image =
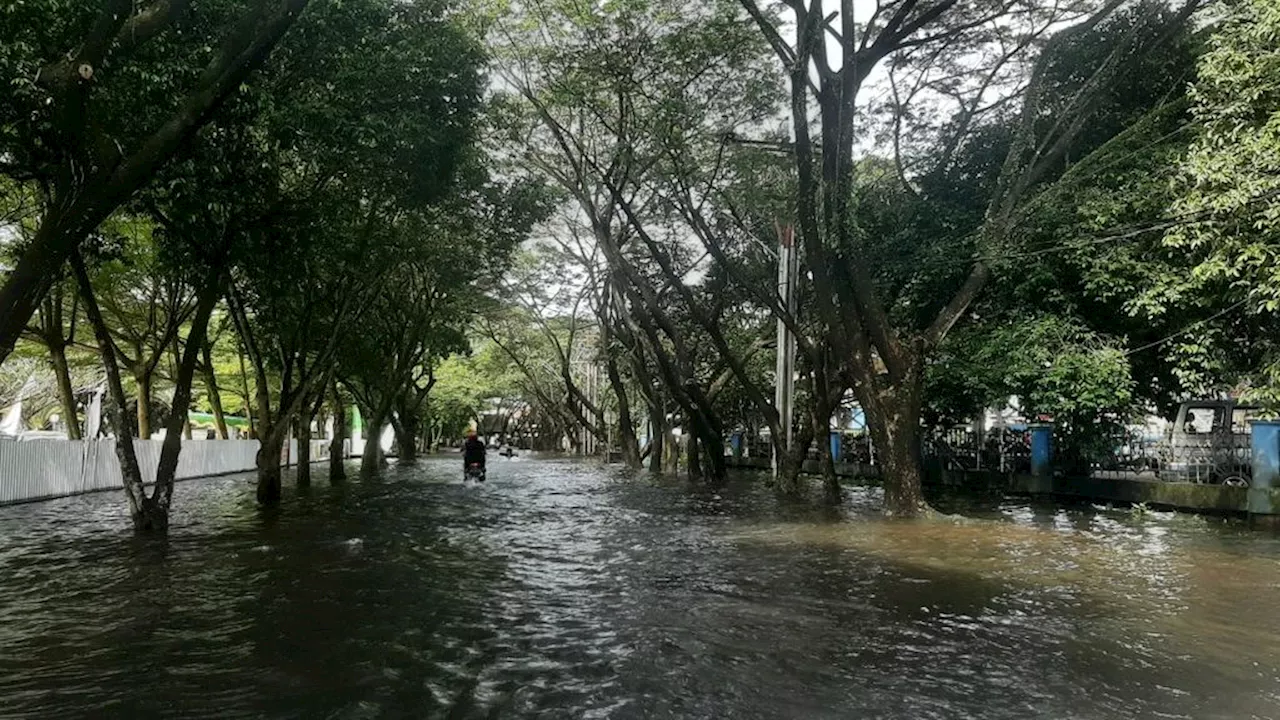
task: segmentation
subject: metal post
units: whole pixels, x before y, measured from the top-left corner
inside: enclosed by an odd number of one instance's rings
[[[784,436],[785,447],[790,447],[793,439],[793,419],[795,356],[795,338],[784,320],[779,318],[777,322],[777,343],[775,377],[775,406],[779,413]],[[797,263],[794,245],[794,229],[789,226],[777,225],[777,231],[779,239],[778,270],[778,292],[786,313],[795,316]],[[775,479],[780,473],[780,460],[775,445],[772,461],[772,469]]]

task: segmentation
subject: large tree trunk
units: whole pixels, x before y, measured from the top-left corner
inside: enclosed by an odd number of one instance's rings
[[[690,474],[698,472],[705,481],[719,481],[725,478],[727,470],[724,454],[724,441],[719,429],[707,421],[701,414],[689,417],[686,426],[689,431]],[[695,467],[692,460],[696,457],[700,461]],[[697,450],[692,449],[695,443],[699,446]]]
[[[860,391],[863,407],[872,439],[880,464],[885,496],[885,510],[887,514],[900,517],[914,516],[927,509],[922,490],[922,471],[919,452],[922,381],[918,365],[913,363],[904,377],[895,386],[880,388],[873,397]]]
[[[416,413],[402,404],[401,411],[398,415],[392,418],[392,422],[399,450],[398,461],[402,464],[411,464],[417,462],[417,447],[420,422]]]
[[[776,458],[778,475],[777,480],[777,490],[784,495],[798,495],[801,490],[801,478],[803,463],[808,451],[810,437],[801,430],[809,424],[801,423],[793,437],[791,447],[787,446],[785,433],[771,432],[770,443]],[[801,435],[806,435],[802,443]]]
[[[312,418],[305,409],[298,417],[296,434],[298,447],[296,481],[297,487],[302,488],[311,487],[311,441],[312,433],[311,428]]]
[[[791,446],[787,448],[785,436],[776,439],[771,437],[774,452],[779,454],[779,466],[778,491],[787,495],[798,495],[801,490],[801,479],[804,464],[813,441],[814,436],[812,416],[808,416],[796,427]]]
[[[216,375],[212,361],[210,344],[205,342],[202,350],[204,379],[215,423],[218,438],[224,440],[229,439],[229,432],[217,382]]]
[[[365,444],[361,462],[361,473],[366,475],[375,473],[381,469],[384,459],[380,443],[383,429],[386,422],[383,417],[370,415],[365,424]]]
[[[838,399],[843,392],[843,387],[839,393],[833,393],[825,363],[815,369],[813,378],[814,386],[811,405],[812,425],[818,440],[820,471],[823,477],[824,495],[827,501],[833,505],[841,502],[843,494],[835,468],[834,457],[831,451],[831,418]]]
[[[16,265],[6,275],[5,283],[0,290],[0,365],[9,356],[38,306],[50,289],[71,253],[83,238],[84,233],[66,221],[55,204],[41,221],[40,226],[31,242],[20,254]]]
[[[147,440],[151,438],[152,431],[151,424],[152,377],[150,371],[145,368],[135,369],[134,376],[136,385],[137,407],[137,426],[139,439]]]
[[[279,502],[282,496],[281,457],[291,420],[288,413],[285,388],[281,388],[279,416],[273,416],[271,409],[271,394],[264,366],[255,359],[254,367],[255,371],[257,413],[257,434],[260,445],[255,461],[258,471],[257,500],[263,504],[273,504]]]
[[[286,433],[279,428],[272,429],[260,427],[260,445],[256,458],[256,465],[258,474],[257,499],[260,504],[274,504],[280,501],[282,494],[282,456]]]
[[[922,472],[918,453],[919,433],[919,415],[903,410],[889,413],[888,419],[882,419],[878,424],[881,428],[871,432],[879,454],[885,493],[885,511],[894,516],[910,517],[926,509],[922,488]]]
[[[336,381],[334,381],[331,391],[331,402],[333,418],[333,436],[330,447],[329,479],[331,483],[346,479],[345,464],[345,441],[347,436],[348,424],[347,412],[338,390]]]
[[[818,445],[819,451],[819,468],[823,478],[824,496],[827,502],[838,505],[842,499],[842,489],[839,482],[834,463],[834,457],[831,451],[830,429],[821,437]],[[829,428],[829,419],[823,425],[815,422],[816,426],[825,426]]]
[[[702,452],[702,465],[704,478],[710,481],[717,482],[724,480],[727,475],[727,468],[724,439],[719,434],[712,433],[700,435],[699,442]]]
[[[642,467],[639,442],[636,433],[628,395],[615,359],[610,357],[607,362],[607,374],[618,402],[618,437],[623,462],[629,467],[637,469]]]
[[[50,355],[50,361],[56,377],[60,402],[66,427],[68,440],[82,440],[82,433],[76,405],[76,400],[70,377],[69,369],[64,346],[59,343],[51,343],[48,348]]]
[[[667,431],[663,409],[659,406],[651,405],[649,409],[650,427],[649,472],[662,473],[663,467],[666,435]]]

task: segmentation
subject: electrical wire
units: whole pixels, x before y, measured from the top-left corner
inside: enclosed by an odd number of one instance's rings
[[[914,265],[970,265],[976,262],[994,263],[1000,261],[1033,258],[1136,238],[1151,232],[1167,230],[1212,218],[1216,211],[1212,210],[1202,210],[1185,213],[1152,223],[1130,226],[1125,229],[1085,238],[1081,241],[1027,251],[975,256],[967,258],[925,260]],[[1240,207],[1245,208],[1280,197],[1280,188],[1276,188],[1245,201]]]
[[[1249,301],[1247,297],[1210,316],[1192,323],[1165,337],[1127,351],[1123,355],[1127,357],[1157,347],[1177,338],[1197,328],[1220,318],[1242,307]]]

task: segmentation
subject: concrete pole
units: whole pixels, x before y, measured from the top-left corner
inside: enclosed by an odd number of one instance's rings
[[[779,413],[786,447],[790,447],[793,439],[793,426],[795,378],[795,339],[790,329],[780,318],[777,322],[777,343],[775,377],[775,406]],[[777,225],[779,241],[778,262],[778,291],[786,312],[795,316],[797,263],[794,245],[794,229],[789,226]],[[780,459],[775,447],[772,462],[773,477],[777,478],[780,473]]]

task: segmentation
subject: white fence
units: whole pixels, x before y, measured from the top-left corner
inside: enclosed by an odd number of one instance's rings
[[[58,497],[93,491],[123,488],[123,482],[113,439],[87,441],[49,440],[15,441],[0,441],[0,504]],[[176,474],[178,480],[255,470],[259,443],[255,440],[195,440],[183,442]],[[133,440],[144,480],[154,478],[163,440]],[[317,462],[329,458],[329,441],[312,441],[312,461]],[[292,439],[285,449],[284,461],[292,465],[297,460],[297,441]]]

